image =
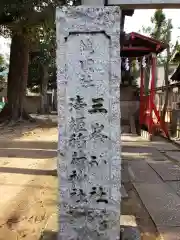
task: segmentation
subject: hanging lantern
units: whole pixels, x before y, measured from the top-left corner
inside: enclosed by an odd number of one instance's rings
[[[145,55],[142,60],[142,65],[144,69],[146,66],[146,60]]]
[[[130,68],[129,64],[129,60],[130,59],[126,58],[125,63],[125,67],[128,72]]]

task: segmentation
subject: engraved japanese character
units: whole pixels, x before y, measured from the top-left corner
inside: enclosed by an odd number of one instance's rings
[[[85,122],[84,121],[85,117],[80,117],[82,118],[77,118],[76,121],[76,125],[77,131],[86,132],[87,132],[87,129],[85,127]]]
[[[77,146],[78,148],[82,148],[86,146],[86,138],[87,138],[85,134],[84,136],[84,134],[80,132],[81,133],[74,133],[70,136],[69,143],[70,146],[73,147]]]
[[[95,84],[93,82],[93,78],[91,74],[86,74],[84,73],[80,75],[80,77],[81,85],[86,88],[95,86]]]
[[[91,167],[95,165],[98,166],[99,164],[96,156],[92,156],[90,157],[91,159],[89,163]]]
[[[71,117],[71,120],[69,125],[70,131],[77,132],[87,132],[87,129],[85,127],[85,120],[84,122],[85,117],[80,117],[75,119],[74,117]]]
[[[84,71],[88,71],[92,73],[94,72],[94,67],[93,69],[94,61],[94,60],[90,58],[86,60],[80,60],[81,69]]]
[[[92,109],[91,109],[87,111],[91,114],[96,113],[107,113],[107,110],[103,107],[103,103],[104,99],[102,98],[92,98],[93,106],[92,104]]]
[[[102,163],[107,164],[107,160],[105,158],[104,160],[104,155],[102,154],[101,153],[99,157],[94,156],[96,155],[91,155],[90,158],[89,164],[91,167],[96,166],[100,166],[98,165]]]
[[[104,190],[102,186],[98,187],[92,187],[90,194],[89,192],[90,196],[90,197],[94,197],[95,198],[97,203],[101,203],[103,202],[107,204],[108,203],[107,194]]]
[[[95,53],[94,52],[93,46],[93,42],[92,39],[88,38],[89,39],[84,40],[86,41],[82,40],[80,42],[80,50],[81,52],[86,51],[87,51],[91,54]]]
[[[88,202],[86,193],[82,190],[84,189],[81,189],[73,188],[71,192],[70,193],[71,197],[76,199],[76,203],[87,203]]]
[[[75,110],[79,110],[83,109],[88,105],[84,102],[84,98],[79,96],[78,94],[76,97],[77,98],[72,98],[68,99],[70,100],[69,107],[70,105],[70,111],[74,110],[73,109],[74,107]]]
[[[82,170],[78,170],[77,172],[77,170],[73,170],[70,175],[69,178],[70,181],[80,181],[85,180],[86,177],[87,179],[87,174]]]
[[[83,150],[79,150],[78,152],[75,151],[74,153],[73,151],[72,158],[71,164],[84,164],[84,163],[87,159],[86,155]]]
[[[69,124],[69,128],[72,133],[72,131],[75,132],[76,130],[76,119],[73,117],[72,116]]]
[[[98,139],[103,142],[108,139],[108,136],[107,136],[102,132],[104,128],[104,125],[103,124],[95,123],[96,124],[92,124],[92,133],[90,135],[90,139],[94,139],[96,140]]]

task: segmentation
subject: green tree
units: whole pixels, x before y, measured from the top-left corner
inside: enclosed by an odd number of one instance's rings
[[[144,33],[149,35],[150,37],[155,38],[155,39],[160,41],[164,41],[164,29],[166,25],[166,17],[162,9],[157,9],[154,14],[151,18],[151,26],[145,27],[142,29]],[[147,67],[145,73],[145,90],[147,94],[149,89],[150,71],[150,59],[148,59],[147,62]],[[159,63],[159,58],[157,60]]]
[[[164,103],[161,117],[164,121],[166,113],[168,104],[169,90],[169,78],[170,66],[171,58],[178,46],[178,42],[173,46],[171,42],[171,33],[173,28],[171,19],[167,19],[162,9],[159,9],[155,11],[154,15],[151,19],[151,26],[143,29],[144,32],[149,34],[151,37],[163,42],[167,45],[165,56],[162,54],[158,57],[157,62],[163,64],[164,68],[164,73],[165,78],[164,80],[166,88],[164,98]],[[148,88],[149,84],[149,80],[148,82],[150,72],[150,68],[148,68],[146,79],[146,88]]]
[[[172,61],[174,63],[180,64],[180,45],[178,41],[176,43],[175,51],[173,55],[172,56],[171,62]]]
[[[29,66],[29,70],[28,87],[32,90],[34,90],[40,92],[41,98],[41,105],[40,112],[43,114],[47,112],[48,111],[47,92],[48,88],[52,87],[52,83],[53,84],[55,79],[54,76],[56,72],[55,61],[55,27],[53,23],[51,28],[50,26],[49,28],[49,23],[48,26],[46,25],[37,29],[39,36],[38,51],[34,52],[31,53],[31,60]]]
[[[6,61],[4,56],[1,54],[0,55],[0,91],[2,91],[4,89],[6,80],[7,73],[8,69],[8,65]]]
[[[0,121],[18,121],[22,119],[29,119],[29,116],[26,112],[24,107],[27,84],[28,74],[29,53],[36,38],[36,28],[41,25],[50,21],[54,20],[55,10],[55,6],[61,6],[68,3],[68,1],[62,0],[5,0],[0,1],[0,20],[1,32],[5,34],[11,36],[12,40],[11,44],[9,72],[8,77],[8,81],[7,94],[8,102],[5,106],[0,115]]]

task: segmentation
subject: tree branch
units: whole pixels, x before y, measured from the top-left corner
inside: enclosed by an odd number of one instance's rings
[[[45,21],[48,18],[54,18],[55,16],[55,10],[56,6],[61,6],[65,4],[66,4],[66,0],[60,0],[48,1],[37,0],[35,5],[32,0],[28,2],[27,1],[23,8],[17,8],[13,8],[13,12],[10,6],[8,11],[0,12],[0,25],[10,26],[11,27],[15,26],[22,27],[27,25],[28,26],[33,26]],[[36,10],[35,11],[35,7],[41,7],[42,10],[40,12]],[[43,3],[48,5],[44,5],[43,7]],[[0,7],[2,4],[1,2]]]

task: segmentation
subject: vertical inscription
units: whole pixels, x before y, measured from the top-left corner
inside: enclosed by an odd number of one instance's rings
[[[72,166],[69,175],[68,179],[71,184],[71,186],[69,190],[70,195],[69,197],[73,200],[75,204],[86,203],[88,202],[87,197],[87,195],[84,190],[81,183],[82,181],[86,181],[88,176],[86,164],[87,164],[86,150],[86,146],[88,134],[88,132],[86,128],[86,119],[84,116],[87,105],[84,99],[84,97],[79,96],[81,95],[77,95],[74,97],[70,97],[69,100],[69,114],[67,114],[71,116],[71,119],[69,123],[69,146],[68,148],[71,153],[71,163],[70,163]]]
[[[86,36],[78,34],[79,35],[74,35],[78,38],[79,42],[80,61],[77,56],[77,60],[80,64],[80,68],[83,72],[83,79],[81,74],[77,74],[76,81],[77,85],[73,84],[75,89],[80,82],[81,90],[81,94],[69,97],[68,101],[70,121],[68,125],[69,133],[69,141],[68,139],[69,152],[72,152],[71,157],[71,162],[72,168],[69,174],[69,180],[71,184],[70,195],[75,201],[77,203],[91,204],[92,200],[95,204],[102,203],[108,204],[108,187],[105,191],[101,185],[93,182],[95,181],[97,172],[96,168],[101,169],[103,165],[107,165],[108,153],[104,157],[104,153],[106,146],[102,147],[104,143],[110,141],[107,131],[107,121],[103,122],[104,114],[108,114],[108,106],[107,106],[108,101],[105,102],[103,96],[98,96],[99,94],[97,90],[98,84],[91,82],[96,78],[92,75],[95,71],[94,63],[98,53],[94,50],[98,47],[94,43],[97,38],[97,35],[90,35]],[[83,94],[83,89],[85,89],[88,88],[88,95]],[[106,177],[102,174],[100,169],[98,174],[104,178]],[[89,183],[90,179],[95,186],[91,187]],[[94,148],[93,144],[97,145],[99,149]],[[95,116],[95,118],[91,119],[91,115]],[[86,187],[83,186],[85,182],[87,182]],[[91,79],[91,81],[87,81],[87,79]],[[99,63],[99,67],[102,68],[102,67]],[[104,152],[101,152],[102,148]],[[90,187],[87,187],[88,183]],[[92,173],[93,177],[90,176]]]
[[[80,50],[81,56],[85,58],[84,60],[79,60],[79,62],[81,70],[80,79],[82,86],[86,88],[91,87],[95,87],[93,79],[94,69],[94,64],[93,55],[94,51],[93,46],[93,42],[92,38],[88,38],[84,40],[81,40],[80,43]]]

